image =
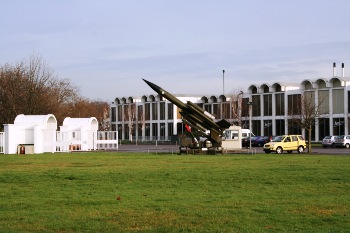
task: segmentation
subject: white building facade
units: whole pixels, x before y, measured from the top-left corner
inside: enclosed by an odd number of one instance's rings
[[[236,95],[204,96],[194,96],[174,95],[184,102],[190,101],[198,105],[219,119],[225,119],[233,124],[238,124],[245,128],[251,128],[254,135],[270,136],[288,134],[300,134],[307,136],[305,131],[300,126],[291,124],[290,113],[299,107],[301,96],[311,97],[319,110],[319,116],[314,124],[311,137],[313,141],[321,141],[326,135],[345,135],[350,133],[349,125],[350,109],[350,78],[334,76],[328,79],[321,78],[314,80],[305,80],[298,84],[274,83],[251,84],[247,91]],[[118,131],[119,140],[142,141],[175,141],[184,133],[184,128],[178,108],[170,102],[158,95],[140,97],[116,98],[110,107],[111,125],[113,131]],[[252,103],[250,112],[248,102]]]

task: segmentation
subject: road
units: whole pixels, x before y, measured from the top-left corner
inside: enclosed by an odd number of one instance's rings
[[[350,155],[350,149],[342,148],[324,148],[320,146],[313,146],[312,149],[312,154],[321,154],[338,155]],[[261,147],[260,148],[254,147],[255,148],[256,148],[257,153],[264,153]],[[295,151],[293,151],[293,153],[298,153]],[[284,152],[282,153],[286,153],[288,152]]]
[[[144,145],[124,144],[120,144],[119,147],[118,151],[125,152],[145,152],[149,153],[160,152],[166,152],[175,154],[178,153],[179,145],[160,145],[156,144],[150,145]],[[340,155],[350,155],[350,149],[342,148],[324,148],[319,146],[316,146],[312,147],[312,154],[316,154],[315,155],[319,154]],[[256,149],[256,153],[264,153],[261,147],[253,147],[253,149]],[[297,153],[296,151],[292,153]]]

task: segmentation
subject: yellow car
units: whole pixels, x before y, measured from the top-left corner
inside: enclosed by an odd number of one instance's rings
[[[304,139],[303,136],[299,135],[285,135],[281,136],[278,136],[274,138],[271,142],[264,144],[263,151],[266,153],[277,152],[275,153],[280,154],[284,152],[282,151],[287,151],[288,153],[292,153],[292,151],[296,151],[299,153],[303,153],[306,148],[306,144]]]

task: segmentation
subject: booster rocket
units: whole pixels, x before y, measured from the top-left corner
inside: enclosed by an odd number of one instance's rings
[[[143,79],[153,90],[166,99],[177,106],[177,107],[181,109],[180,113],[182,116],[184,124],[187,124],[199,134],[203,137],[205,137],[211,141],[214,146],[221,146],[222,135],[224,130],[230,127],[230,123],[223,119],[219,121],[214,121],[215,117],[198,106],[190,101],[187,101],[187,103],[184,103],[168,92],[162,88],[155,84],[144,79]],[[207,132],[208,131],[211,133],[207,134]]]

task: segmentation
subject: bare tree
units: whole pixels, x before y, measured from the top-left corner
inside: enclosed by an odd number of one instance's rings
[[[298,99],[296,103],[292,103],[294,104],[288,108],[288,115],[289,115],[288,119],[289,125],[296,125],[302,129],[305,129],[307,133],[307,141],[308,153],[312,153],[311,137],[312,133],[312,129],[320,115],[320,111],[324,108],[322,104],[324,99],[318,98],[315,102],[315,91],[305,91]]]
[[[138,106],[138,110],[137,112],[138,116],[137,120],[138,118],[138,129],[140,133],[141,131],[141,136],[143,131],[144,132],[146,125],[146,123],[144,115],[144,107],[142,106]],[[140,137],[140,134],[139,135]]]
[[[33,56],[32,55],[28,61],[23,61],[15,65],[6,64],[0,68],[0,107],[2,114],[0,122],[1,125],[5,123],[12,123],[15,117],[19,114],[29,114],[31,115],[52,113],[56,106],[53,100],[52,90],[55,82],[57,81],[51,69],[42,61],[40,57]]]
[[[136,105],[135,103],[132,103],[124,105],[124,121],[127,122],[129,138],[130,141],[132,141],[132,137],[134,130],[135,121],[136,113]]]
[[[98,101],[91,101],[85,98],[80,97],[78,88],[66,79],[58,79],[50,67],[44,62],[40,56],[32,55],[28,60],[24,60],[16,65],[7,64],[0,66],[0,129],[5,124],[13,123],[16,116],[20,114],[34,115],[51,114],[55,115],[59,125],[61,125],[65,117],[89,117],[93,116],[105,125],[99,127],[103,129],[108,128],[106,120],[109,116],[108,105],[106,102]]]
[[[5,124],[12,123],[17,115],[24,112],[24,107],[21,101],[25,99],[25,79],[23,73],[23,69],[19,66],[14,67],[8,64],[5,65],[0,68],[0,113],[1,111],[0,118],[0,128]]]
[[[226,118],[230,118],[231,123],[236,125],[241,126],[242,124],[242,102],[243,92],[241,91],[239,92],[234,92],[229,95],[229,103],[230,107],[229,116]]]
[[[75,96],[72,101],[63,106],[65,110],[63,113],[66,116],[81,118],[95,117],[98,121],[99,126],[99,130],[104,131],[106,131],[110,129],[109,109],[109,107],[108,103],[103,101],[97,100],[90,100],[86,98]]]

